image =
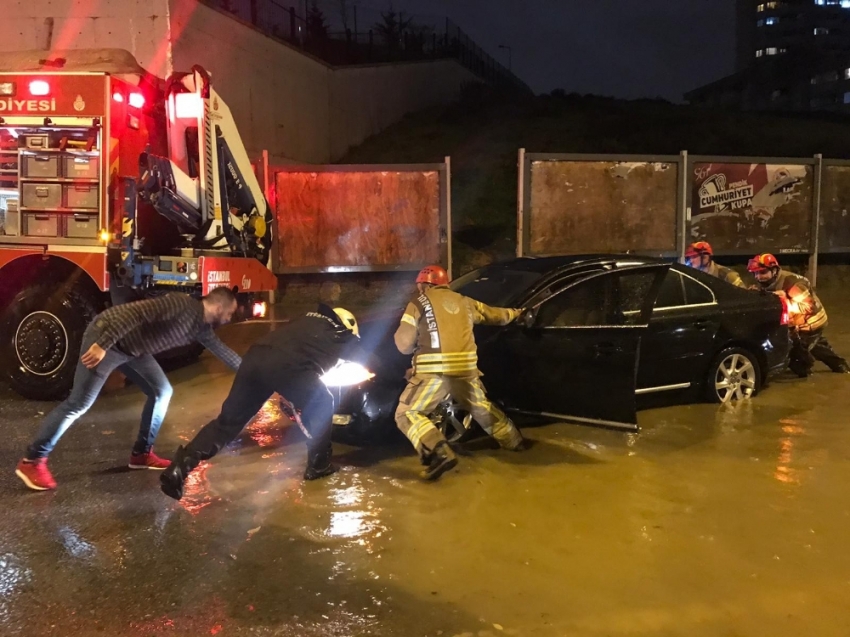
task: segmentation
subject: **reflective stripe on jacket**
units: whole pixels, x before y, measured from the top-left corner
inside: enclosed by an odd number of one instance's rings
[[[491,307],[457,293],[446,286],[431,287],[409,303],[394,337],[397,348],[404,354],[415,353],[413,364],[415,374],[443,374],[451,376],[465,376],[477,374],[477,350],[473,330],[474,324],[506,325],[518,316],[519,310]]]
[[[814,291],[809,281],[804,277],[781,269],[775,280],[767,289],[774,292],[779,291],[784,292],[789,302],[789,317],[791,325],[802,331],[812,331],[824,328],[827,324],[828,318],[824,307]]]

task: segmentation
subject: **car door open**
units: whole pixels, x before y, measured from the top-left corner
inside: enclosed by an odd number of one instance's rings
[[[635,401],[635,378],[641,338],[646,329],[654,301],[669,266],[665,264],[620,267],[557,283],[528,301],[530,307],[516,325],[504,331],[482,357],[483,368],[490,379],[489,383],[510,410],[571,421],[580,424],[631,431],[638,431]]]

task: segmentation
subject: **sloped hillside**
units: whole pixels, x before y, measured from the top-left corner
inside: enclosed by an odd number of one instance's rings
[[[340,163],[384,163],[439,162],[447,155],[452,157],[453,210],[455,233],[455,258],[460,270],[514,253],[518,150],[523,147],[532,152],[646,154],[677,154],[683,150],[697,154],[796,157],[810,157],[817,153],[834,158],[850,158],[850,119],[842,116],[767,115],[706,110],[651,100],[629,101],[565,94],[527,98],[503,95],[481,86],[471,86],[457,103],[411,115],[353,150]]]

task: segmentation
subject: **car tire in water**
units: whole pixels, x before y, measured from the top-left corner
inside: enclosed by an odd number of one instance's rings
[[[750,351],[739,347],[730,347],[723,350],[716,356],[709,369],[709,373],[706,382],[706,396],[709,402],[720,403],[729,403],[755,396],[761,388],[761,372],[758,360]]]
[[[449,443],[461,443],[466,442],[474,438],[483,433],[477,423],[471,420],[471,415],[467,412],[457,408],[453,404],[451,408],[444,402],[432,416],[432,420],[439,430]]]
[[[99,310],[99,302],[93,295],[76,287],[40,285],[24,289],[15,296],[0,319],[0,355],[4,361],[5,373],[10,386],[23,397],[34,400],[61,400],[69,394],[80,353],[80,347],[84,331]]]

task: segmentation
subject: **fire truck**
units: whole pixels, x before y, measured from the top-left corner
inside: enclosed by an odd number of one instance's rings
[[[199,65],[160,81],[133,64],[104,64],[104,70],[77,70],[66,58],[40,59],[34,72],[0,68],[0,363],[11,387],[26,398],[61,399],[70,390],[84,328],[98,312],[113,304],[178,290],[198,297],[219,286],[236,287],[242,314],[262,313],[261,294],[276,290],[278,281],[269,268],[272,245],[272,215],[228,107],[212,86],[210,75]]]

